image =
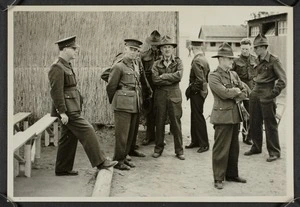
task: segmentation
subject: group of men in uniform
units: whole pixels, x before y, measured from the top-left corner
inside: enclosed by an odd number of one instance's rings
[[[70,61],[76,57],[78,46],[75,42],[75,36],[61,40],[57,42],[60,51],[59,58],[51,67],[49,74],[53,104],[53,115],[59,117],[62,123],[62,137],[59,142],[56,165],[56,175],[75,175],[79,173],[72,169],[78,140],[82,143],[92,165],[100,169],[105,169],[113,166],[120,170],[128,170],[136,166],[131,161],[131,156],[145,157],[145,155],[137,150],[136,142],[138,130],[140,113],[145,113],[147,129],[145,138],[141,144],[148,145],[151,141],[156,142],[152,157],[157,158],[161,156],[165,146],[164,138],[167,115],[170,122],[170,130],[174,138],[174,145],[176,157],[180,160],[184,160],[181,126],[182,108],[182,94],[179,86],[183,73],[183,64],[179,57],[175,56],[175,49],[178,45],[168,36],[161,37],[156,29],[145,41],[151,46],[147,50],[140,53],[142,42],[135,39],[125,39],[124,49],[122,57],[112,65],[109,75],[106,89],[109,101],[114,111],[115,131],[116,142],[113,161],[106,159],[98,142],[93,128],[80,114],[82,102],[82,98],[76,87],[76,79]],[[262,152],[262,124],[265,124],[267,147],[269,154],[268,162],[274,161],[280,157],[280,151],[277,124],[275,117],[276,111],[275,99],[286,85],[286,78],[285,73],[278,58],[268,52],[268,39],[260,33],[254,40],[254,48],[257,58],[250,53],[251,42],[248,38],[241,41],[241,54],[238,58],[234,57],[233,51],[229,43],[224,43],[219,47],[217,55],[212,57],[218,59],[219,64],[216,70],[210,73],[210,68],[204,52],[205,48],[204,41],[191,41],[194,57],[191,64],[189,85],[185,93],[191,104],[191,143],[184,148],[190,148],[199,147],[198,152],[202,153],[209,150],[209,144],[206,123],[203,113],[203,106],[208,93],[208,84],[214,97],[214,101],[210,121],[214,126],[215,131],[212,157],[213,165],[214,186],[218,189],[222,189],[224,180],[235,182],[246,183],[238,174],[238,164],[239,148],[238,135],[241,121],[249,132],[243,138],[244,143],[252,144],[251,149],[244,154],[248,156]],[[249,122],[243,114],[247,112],[251,115]]]

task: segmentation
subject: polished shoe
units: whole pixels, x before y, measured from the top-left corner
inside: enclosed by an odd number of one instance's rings
[[[185,160],[185,156],[182,154],[179,155],[178,153],[176,156],[179,160]]]
[[[244,143],[248,145],[252,145],[252,141],[248,139],[243,139],[243,143]]]
[[[134,146],[134,150],[136,150],[140,148],[138,147],[140,146],[136,145]]]
[[[240,177],[226,177],[225,180],[231,182],[245,183],[248,182],[244,179]]]
[[[223,189],[223,185],[222,181],[215,181],[214,183],[214,187],[220,190],[221,189]]]
[[[146,155],[141,152],[140,152],[136,150],[132,151],[128,154],[131,156],[140,157],[145,157]]]
[[[245,156],[250,156],[255,154],[259,154],[262,152],[255,152],[250,150],[244,153]]]
[[[122,170],[130,170],[130,167],[126,165],[122,162],[119,162],[118,164],[114,166],[115,169]]]
[[[193,148],[198,147],[200,146],[194,143],[190,143],[190,144],[185,146],[186,149],[190,149]]]
[[[97,166],[97,169],[102,170],[103,169],[107,169],[114,166],[118,164],[118,161],[113,161],[106,159],[103,163]]]
[[[208,151],[209,149],[209,147],[207,146],[205,147],[200,147],[197,151],[198,153],[202,153]]]
[[[266,161],[268,162],[272,162],[280,158],[279,157],[279,156],[272,155],[268,158],[267,159]]]
[[[56,176],[77,176],[78,175],[78,171],[72,171],[74,170],[70,171],[60,172],[55,172]]]
[[[128,154],[126,157],[126,160],[131,161],[132,159]]]
[[[125,159],[124,161],[124,165],[125,164],[131,168],[135,168],[136,167],[133,163],[128,161],[128,160]]]
[[[161,153],[156,153],[156,152],[152,154],[153,159],[154,158],[157,158],[161,156]]]

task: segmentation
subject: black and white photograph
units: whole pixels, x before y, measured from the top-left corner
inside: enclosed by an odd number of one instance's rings
[[[8,175],[7,193],[13,201],[64,201],[87,202],[91,201],[198,202],[287,202],[294,197],[293,118],[293,8],[281,6],[15,6],[8,11],[8,145],[7,155]]]

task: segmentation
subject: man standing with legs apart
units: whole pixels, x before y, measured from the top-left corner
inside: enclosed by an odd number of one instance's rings
[[[286,75],[279,59],[268,51],[268,40],[264,35],[260,34],[254,38],[254,50],[257,55],[256,77],[254,78],[255,86],[250,95],[250,134],[252,138],[253,144],[250,150],[244,153],[248,156],[261,153],[262,149],[263,128],[262,127],[263,123],[264,123],[266,135],[266,143],[269,156],[266,162],[271,162],[280,158],[281,153],[278,134],[278,124],[276,120],[276,98],[286,86]]]
[[[209,144],[207,130],[206,121],[203,115],[203,110],[205,98],[207,97],[208,92],[208,88],[207,84],[208,80],[208,75],[210,70],[209,65],[204,55],[204,42],[199,40],[195,41],[191,41],[192,49],[194,55],[194,59],[192,60],[189,84],[186,95],[188,100],[190,97],[191,111],[191,143],[184,148],[189,148],[200,147],[197,152],[201,153],[209,150]]]
[[[232,49],[228,43],[222,43],[219,48],[218,54],[212,58],[218,58],[219,65],[215,71],[210,74],[208,80],[214,99],[214,103],[211,115],[211,122],[214,126],[215,130],[213,152],[212,159],[213,165],[214,185],[216,189],[223,189],[223,182],[224,178],[228,181],[243,183],[247,183],[245,179],[239,177],[238,170],[239,143],[238,139],[239,129],[239,124],[242,120],[241,114],[239,112],[238,102],[246,98],[246,92],[237,74],[231,70],[234,56]]]
[[[236,72],[241,80],[243,82],[249,87],[249,91],[253,89],[254,85],[253,81],[254,73],[254,68],[256,64],[255,59],[256,61],[256,57],[250,53],[251,49],[251,40],[247,38],[245,38],[240,41],[241,46],[241,55],[237,58],[234,61],[232,70]],[[245,120],[243,121],[244,133],[242,133],[243,139],[244,144],[252,145],[251,138],[249,134],[249,128],[250,130],[249,120]],[[243,102],[244,106],[248,113],[249,113],[249,100],[244,100]],[[248,134],[245,134],[245,132],[248,133]]]
[[[139,114],[141,106],[141,95],[140,70],[142,66],[140,61],[138,59],[142,42],[134,39],[125,39],[125,45],[123,59],[112,66],[111,72],[109,76],[107,88],[106,88],[109,100],[112,105],[114,111],[115,125],[115,135],[116,139],[115,148],[114,160],[118,161],[118,164],[114,167],[121,170],[130,170],[130,167],[135,167],[135,165],[125,158],[129,153],[133,143],[135,142],[137,136],[139,123]]]
[[[156,114],[156,136],[155,147],[153,157],[156,158],[160,157],[164,149],[165,120],[168,112],[170,123],[170,128],[171,132],[174,137],[175,152],[177,159],[184,160],[185,158],[183,154],[182,139],[181,125],[182,107],[182,98],[181,91],[179,87],[179,83],[181,80],[183,72],[183,66],[182,62],[178,57],[174,56],[175,48],[178,45],[172,41],[170,37],[164,36],[161,41],[159,47],[162,53],[162,58],[154,63],[152,70],[152,79],[156,89],[154,96],[154,110]]]
[[[92,125],[87,122],[80,114],[82,110],[82,98],[76,86],[77,84],[74,71],[70,62],[71,60],[75,59],[78,53],[78,46],[75,41],[76,36],[73,36],[57,41],[60,52],[59,53],[59,57],[51,66],[48,76],[51,88],[50,92],[53,103],[51,115],[59,117],[62,123],[61,133],[61,137],[59,141],[57,155],[55,172],[57,176],[73,176],[78,175],[78,172],[73,170],[73,166],[77,147],[78,140],[80,141],[93,167],[97,167],[99,169],[106,169],[117,164],[117,161],[111,161],[106,159],[104,153],[100,148],[100,145]]]
[[[159,59],[161,53],[160,52],[156,46],[160,43],[161,37],[158,31],[154,30],[148,38],[147,36],[146,42],[151,46],[148,50],[141,53],[141,61],[142,61],[147,80],[153,92],[155,91],[154,85],[152,81],[152,67],[154,62]],[[146,136],[142,143],[143,145],[147,145],[151,142],[155,141],[155,114],[153,110],[153,97],[143,100],[143,107],[145,112],[147,129],[146,130]],[[146,85],[143,88],[143,91],[145,87],[147,89]],[[142,85],[143,87],[143,82]]]

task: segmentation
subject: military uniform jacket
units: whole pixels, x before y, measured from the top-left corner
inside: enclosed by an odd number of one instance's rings
[[[155,61],[159,59],[159,52],[151,49],[148,50],[141,53],[141,59],[146,76],[147,79],[151,87],[153,88],[152,75],[152,67]]]
[[[264,59],[260,60],[257,57],[256,63],[257,65],[255,69],[256,71],[256,76],[254,79],[255,82],[260,84],[261,83],[273,83],[277,81],[275,85],[274,86],[271,96],[275,97],[280,94],[281,90],[285,88],[286,86],[286,74],[283,68],[282,69],[282,65],[277,57],[268,52],[267,51],[266,57],[265,55]]]
[[[209,74],[208,82],[214,97],[214,103],[211,115],[210,122],[213,124],[234,124],[238,123],[242,121],[238,106],[236,102],[245,98],[246,96],[246,90],[243,86],[241,81],[238,76],[234,71],[229,70],[225,72],[222,68],[218,67],[215,71]],[[232,89],[238,87],[243,92],[239,93]]]
[[[232,70],[236,72],[241,80],[242,81],[246,83],[252,90],[253,86],[253,80],[255,73],[255,69],[254,69],[256,65],[256,57],[253,55],[251,54],[247,57],[245,57],[241,55],[237,58],[234,61]]]
[[[191,90],[192,93],[195,94],[200,93],[203,98],[207,98],[206,97],[208,93],[208,85],[207,87],[208,81],[208,75],[210,71],[210,68],[208,63],[207,60],[203,54],[197,54],[192,61],[191,66],[191,70],[190,74],[189,83]]]
[[[50,92],[53,103],[51,114],[53,116],[58,116],[62,113],[70,114],[75,113],[80,113],[82,105],[82,98],[79,92],[76,87],[77,84],[75,74],[70,63],[63,59],[59,57],[57,61],[52,64],[49,71],[48,76],[50,83],[50,88],[51,86]]]
[[[123,58],[122,60],[117,63],[113,65],[110,75],[109,74],[108,84],[106,88],[110,104],[112,103],[113,110],[118,111],[122,111],[130,113],[138,113],[140,110],[142,100],[141,95],[140,72],[142,69],[142,65],[140,61],[136,61],[137,65],[137,68],[134,67],[133,61],[127,58]]]
[[[164,59],[162,58],[158,60],[153,64],[152,71],[152,77],[153,83],[157,89],[158,88],[159,88],[167,90],[170,89],[179,88],[179,83],[181,80],[183,73],[183,66],[182,62],[179,57],[173,57],[169,66],[167,68],[164,64]]]

